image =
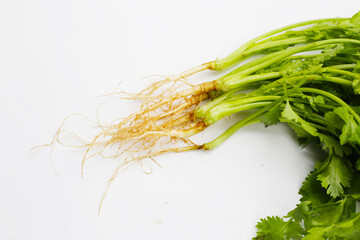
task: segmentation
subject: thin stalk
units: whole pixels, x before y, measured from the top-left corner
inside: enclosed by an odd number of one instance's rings
[[[234,75],[239,73],[251,67],[256,66],[259,64],[264,62],[277,56],[281,54],[282,51],[277,51],[279,52],[274,52],[255,59],[240,66],[233,70],[227,74],[221,77],[217,80],[215,81],[219,82],[222,81],[226,81],[227,79],[231,79]]]
[[[331,67],[327,67],[323,68],[324,73],[325,72],[339,74],[348,76],[352,78],[360,78],[360,75],[355,73],[340,69]]]
[[[305,54],[301,55],[298,55],[290,56],[284,59],[285,60],[298,60],[309,59],[314,58],[318,56],[318,54]]]
[[[270,101],[258,101],[260,102],[255,102],[247,103],[239,105],[231,105],[228,103],[220,104],[223,106],[217,106],[214,108],[209,110],[205,115],[203,121],[204,122],[206,126],[208,126],[227,116],[229,116],[235,113],[247,110],[251,110],[263,107],[273,102]],[[225,106],[228,105],[230,106]]]
[[[236,74],[232,76],[232,78],[228,80],[223,82],[221,85],[221,89],[224,90],[230,90],[236,88],[252,83],[260,81],[274,79],[279,78],[283,76],[282,73],[278,72],[271,72],[269,73],[263,73],[254,75],[246,76],[245,77],[240,74]]]
[[[260,52],[264,50],[270,49],[276,47],[286,46],[291,45],[302,43],[307,43],[305,42],[310,41],[305,37],[293,37],[295,38],[283,39],[271,42],[264,43],[264,44],[254,46],[243,52],[242,56],[245,56]]]
[[[261,119],[252,119],[250,120],[244,119],[240,121],[231,126],[231,127],[220,136],[213,140],[213,141],[205,143],[201,148],[206,150],[210,150],[213,149],[222,143],[237,131],[241,128],[252,124],[261,122]]]
[[[319,75],[299,75],[301,76],[285,77],[281,78],[273,82],[266,85],[266,89],[270,89],[275,87],[280,84],[284,82],[288,83],[292,83],[302,80],[306,81],[303,83],[306,83],[316,81],[330,82],[346,86],[352,87],[352,81],[337,77],[326,77]],[[243,82],[236,79],[237,81],[232,82],[228,81],[224,88],[227,89],[237,88],[249,83],[247,81]],[[263,89],[259,89],[254,91],[252,94],[256,94],[260,91],[265,91],[264,87]],[[260,81],[264,79],[258,79],[254,78],[253,80],[252,78],[252,83],[256,81]],[[246,81],[246,77],[244,78]]]
[[[232,90],[227,92],[209,102],[195,110],[195,117],[199,119],[202,119],[207,111],[211,108],[224,101],[230,98],[238,91],[239,91],[238,89],[234,89]]]
[[[330,68],[343,69],[354,69],[356,66],[356,64],[342,64],[338,65],[334,65],[330,66]]]
[[[328,18],[326,19],[319,19],[307,21],[302,22],[293,24],[273,30],[259,36],[249,41],[224,58],[218,60],[214,63],[214,67],[213,70],[220,71],[229,68],[237,63],[242,57],[243,52],[253,45],[254,45],[259,41],[279,33],[295,28],[313,24],[318,23],[329,21],[339,21],[348,20],[348,18]]]
[[[339,56],[335,56],[334,58],[333,56],[331,60],[337,61],[345,63],[356,63],[356,60],[355,60],[351,58],[343,57]]]

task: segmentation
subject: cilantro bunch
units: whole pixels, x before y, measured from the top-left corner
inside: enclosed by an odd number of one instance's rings
[[[257,224],[257,236],[253,239],[304,239],[308,240],[335,239],[360,239],[360,214],[359,210],[360,192],[360,12],[349,19],[324,21],[299,30],[290,30],[254,43],[241,50],[237,56],[232,58],[239,61],[255,54],[262,54],[260,57],[241,66],[216,81],[219,87],[213,94],[213,100],[196,110],[196,116],[209,125],[224,117],[245,110],[251,110],[249,115],[231,127],[216,139],[203,145],[203,149],[211,149],[217,146],[240,128],[249,124],[261,122],[267,127],[281,122],[289,125],[296,133],[302,146],[315,145],[324,151],[324,157],[316,161],[315,168],[304,181],[299,192],[301,196],[300,203],[284,217],[275,216],[262,219]]]
[[[324,157],[316,160],[315,168],[304,181],[299,192],[301,196],[300,203],[284,217],[269,217],[262,219],[256,226],[258,230],[255,239],[304,239],[308,240],[337,239],[360,239],[360,213],[358,209],[360,198],[360,12],[349,18],[318,19],[294,24],[271,31],[249,41],[224,58],[206,63],[165,79],[155,82],[138,94],[128,94],[124,98],[142,100],[139,111],[109,125],[99,125],[100,132],[84,146],[86,150],[82,163],[82,169],[87,160],[95,155],[99,155],[116,158],[120,156],[126,160],[118,167],[109,181],[108,190],[111,183],[125,165],[168,152],[179,152],[202,149],[209,150],[218,146],[238,130],[246,125],[263,122],[266,127],[280,123],[287,123],[296,133],[302,146],[315,145],[323,150]],[[189,139],[224,117],[245,111],[247,115],[228,129],[221,135],[210,142],[199,144]],[[213,81],[195,85],[189,84],[183,79],[199,72],[207,70],[221,71],[231,68],[235,68],[225,75]],[[104,152],[115,149],[114,155],[108,156]],[[184,87],[184,82],[187,87],[180,92],[178,86]],[[106,194],[105,191],[99,210]]]

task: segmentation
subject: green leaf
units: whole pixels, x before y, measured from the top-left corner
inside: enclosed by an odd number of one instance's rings
[[[358,12],[351,17],[350,21],[356,23],[360,24],[360,11]]]
[[[348,196],[349,195],[344,198],[344,204],[343,209],[341,215],[339,219],[341,221],[347,220],[348,219],[356,213],[356,194]]]
[[[338,135],[342,134],[340,132],[344,124],[344,122],[337,114],[332,111],[327,111],[324,116],[324,120],[326,121],[327,127],[331,133],[336,134],[334,135]]]
[[[345,124],[342,130],[342,134],[340,136],[340,143],[343,145],[347,143],[352,143],[360,145],[360,129],[359,125],[355,122],[354,118],[351,116]]]
[[[260,219],[260,222],[257,223],[256,228],[258,229],[257,233],[257,237],[254,239],[274,240],[282,239],[281,240],[285,239],[286,228],[287,224],[283,219],[277,216],[273,217],[275,216],[269,217],[269,216],[265,219]]]
[[[318,227],[314,227],[308,230],[308,235],[307,235],[302,239],[307,240],[318,240],[333,239],[354,240],[359,239],[360,235],[360,213],[356,213],[358,214],[354,214],[351,218],[338,223],[330,224],[332,225]]]
[[[331,46],[329,46],[325,47],[322,53],[317,56],[317,57],[313,59],[313,63],[316,65],[317,65],[331,59],[333,57],[334,57],[344,49],[344,45],[342,44],[337,44],[335,47]]]
[[[330,155],[335,154],[340,157],[342,157],[345,155],[349,155],[351,152],[351,148],[348,146],[342,146],[339,142],[339,141],[329,135],[322,134],[318,133],[319,138],[321,143],[322,143],[322,149],[328,152],[329,152]]]
[[[355,171],[352,178],[351,186],[346,193],[347,194],[351,194],[351,197],[357,199],[355,200],[360,201],[360,197],[359,199],[360,193],[360,173],[359,171]],[[360,164],[360,160],[359,160],[356,162]]]
[[[280,111],[280,106],[276,106],[272,108],[263,116],[262,121],[266,127],[272,125],[277,124],[279,121]]]
[[[335,198],[339,196],[344,193],[344,187],[350,187],[350,183],[352,175],[350,169],[348,160],[342,159],[334,154],[329,155],[325,164],[326,167],[317,174],[317,179],[321,181],[322,186],[327,189],[328,194]]]
[[[289,101],[287,99],[285,107],[282,113],[282,117],[287,121],[295,123],[300,126],[307,132],[313,136],[317,136],[317,129],[313,127],[307,122],[300,117],[297,113],[295,113],[290,105]]]
[[[303,148],[310,144],[314,139],[314,137],[307,132],[301,127],[297,125],[294,123],[288,123],[288,124],[295,132],[298,138],[299,143]]]
[[[310,212],[310,208],[309,206],[311,203],[311,201],[304,201],[299,204],[297,204],[296,208],[291,211],[287,214],[286,218],[290,218],[294,219],[297,222],[299,222],[303,220],[308,216]]]
[[[341,218],[344,208],[347,199],[343,199],[336,202],[332,202],[326,203],[316,206],[312,212],[311,213],[311,224],[314,226],[329,226],[334,224],[338,222]]]
[[[277,216],[269,217],[265,219],[261,219],[256,226],[258,230],[257,235],[254,239],[275,240],[293,239],[292,240],[302,239],[305,233],[303,229],[298,222],[291,220],[286,222],[281,218]]]
[[[311,171],[302,184],[301,189],[300,187],[299,194],[303,197],[299,200],[302,202],[310,201],[313,205],[318,205],[326,202],[330,200],[330,197],[326,194],[326,190],[321,186],[321,181],[317,180],[317,176],[315,171]]]
[[[338,107],[334,109],[334,113],[338,115],[345,123],[350,116],[351,118],[351,115],[348,110],[344,107]]]
[[[310,215],[312,206],[311,201],[304,201],[299,204],[297,204],[296,208],[291,211],[287,214],[286,218],[290,218],[293,221],[298,224],[297,231],[293,231],[299,234],[297,235],[303,235],[306,233],[305,232],[302,226],[304,226],[304,227],[306,231],[308,227],[311,226],[311,217]]]
[[[307,99],[309,102],[311,107],[317,112],[319,111],[317,107],[317,104],[325,104],[325,100],[322,96],[318,95],[319,96],[313,96],[303,95],[303,98]]]
[[[308,230],[308,232],[309,234],[304,237],[303,240],[325,240],[325,239],[324,235],[327,229],[324,227],[315,227]]]
[[[282,76],[285,76],[292,75],[303,70],[304,66],[304,65],[303,61],[299,60],[294,60],[296,61],[286,62],[277,68],[280,73],[281,71]]]
[[[300,103],[294,102],[293,105],[295,108],[299,109],[299,112],[301,112],[302,118],[305,119],[311,119],[311,117],[313,114],[313,109],[311,108],[312,107],[303,103]]]
[[[298,240],[302,240],[305,233],[304,229],[301,227],[300,223],[293,221],[289,221],[287,226],[285,236],[286,234],[285,239]]]
[[[359,239],[360,235],[360,212],[355,214],[350,218],[341,222],[332,225],[330,229],[329,227],[326,234],[328,238],[331,238],[338,239],[339,237],[343,239]]]
[[[358,124],[356,122],[353,117],[345,107],[340,107],[335,109],[334,110],[334,114],[335,113],[341,118],[342,118],[345,123],[343,126],[342,130],[342,134],[340,136],[340,143],[343,145],[347,143],[359,144],[360,146],[360,128]]]

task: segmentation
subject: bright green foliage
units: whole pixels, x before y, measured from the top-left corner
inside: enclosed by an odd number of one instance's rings
[[[281,111],[282,110],[278,107],[273,107],[265,114],[262,120],[265,126],[268,126],[276,124],[280,121],[279,118]]]
[[[360,239],[360,213],[356,213],[358,214],[355,214],[350,218],[341,222],[333,223],[333,224],[320,227],[314,227],[308,230],[308,235],[304,238],[303,239],[307,240],[336,239],[353,240]]]
[[[268,239],[270,240],[283,239],[284,236],[286,232],[286,227],[287,225],[285,221],[281,218],[277,216],[273,217],[267,217],[267,219],[260,219],[260,221],[256,226],[258,230],[257,235],[258,233],[258,239],[264,239],[264,240]]]
[[[303,95],[304,98],[308,100],[310,105],[313,109],[314,110],[317,112],[319,111],[317,107],[317,105],[321,104],[325,104],[325,100],[324,97],[320,96],[321,95],[315,96],[313,96]]]
[[[295,132],[302,146],[313,144],[320,147],[324,153],[323,157],[316,160],[315,168],[304,181],[299,191],[301,196],[300,203],[284,217],[268,217],[260,220],[257,226],[257,236],[253,239],[301,239],[310,240],[333,239],[360,239],[360,212],[355,209],[360,200],[360,11],[351,18],[313,21],[309,23],[301,23],[270,32],[249,42],[224,59],[219,60],[218,69],[224,69],[256,54],[262,54],[257,58],[244,64],[217,80],[220,96],[201,109],[209,109],[202,114],[208,119],[217,119],[211,109],[229,100],[226,94],[236,92],[237,99],[257,99],[245,108],[254,111],[209,144],[213,148],[220,144],[238,129],[252,123],[261,122],[268,126],[282,122],[288,124]],[[300,26],[304,27],[299,30],[294,28]],[[277,100],[270,100],[269,96]],[[230,115],[239,111],[235,110]]]
[[[299,194],[302,195],[301,202],[301,204],[305,202],[306,202],[308,206],[310,202],[314,205],[320,205],[320,204],[328,202],[330,200],[330,196],[326,195],[326,190],[322,187],[320,181],[317,180],[317,175],[315,171],[312,171],[305,180],[302,185],[299,191]]]
[[[291,218],[295,221],[299,223],[303,221],[304,221],[305,226],[307,224],[309,220],[309,216],[310,208],[311,201],[304,201],[299,204],[298,204],[296,208],[288,213],[286,217],[287,218]]]
[[[360,236],[360,213],[355,211],[355,204],[359,199],[359,195],[349,195],[341,200],[334,202],[324,203],[315,205],[310,201],[303,201],[302,203],[298,204],[296,208],[290,212],[284,218],[276,217],[269,217],[260,220],[256,227],[258,230],[256,239],[306,239],[310,240],[327,239],[358,239]]]
[[[313,127],[307,122],[301,118],[298,114],[295,113],[290,105],[289,101],[287,99],[285,107],[282,113],[282,117],[287,121],[292,122],[298,126],[299,126],[304,130],[310,134],[314,136],[318,135],[317,134],[317,129]]]
[[[324,114],[324,119],[326,122],[326,126],[331,133],[335,135],[337,135],[341,133],[341,130],[343,125],[343,121],[337,114],[332,111],[329,111]],[[342,155],[338,153],[337,153],[340,157]],[[341,144],[339,143],[338,143],[339,145]],[[335,141],[337,141],[336,139]]]
[[[322,149],[328,152],[329,152],[330,155],[334,154],[340,157],[342,157],[351,153],[351,148],[348,147],[350,146],[344,146],[340,144],[338,140],[336,140],[333,136],[322,134],[318,134],[320,140],[322,144]]]
[[[348,161],[339,157],[333,154],[328,156],[328,157],[322,168],[318,172],[317,179],[321,182],[322,186],[327,189],[328,194],[335,198],[339,196],[344,193],[343,187],[350,187],[351,174],[349,165]]]
[[[341,117],[344,122],[342,130],[342,134],[340,136],[340,143],[343,145],[347,143],[358,144],[360,144],[360,127],[356,122],[353,117],[348,111],[348,110],[343,107],[342,107],[334,109],[334,113],[335,113],[340,117]]]
[[[285,222],[282,218],[281,218],[277,216],[273,217],[267,217],[267,219],[261,219],[257,226],[256,226],[258,230],[257,233],[258,234],[256,238],[253,239],[256,239],[270,240],[291,239],[302,239],[302,237],[304,233],[304,231],[298,222],[292,221]]]

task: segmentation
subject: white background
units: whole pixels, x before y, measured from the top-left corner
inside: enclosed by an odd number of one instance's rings
[[[303,20],[328,17],[350,17],[360,9],[359,1],[244,1],[234,0],[214,1],[183,0],[179,1],[159,0],[149,1],[141,0],[0,0],[0,231],[0,239],[128,239],[249,239],[255,235],[255,225],[258,220],[269,215],[283,216],[299,202],[298,190],[303,180],[312,168],[317,154],[314,150],[301,150],[289,129],[282,125],[265,128],[260,124],[244,128],[215,150],[166,155],[156,158],[162,168],[152,165],[154,173],[146,175],[138,164],[128,169],[115,180],[104,203],[101,215],[97,216],[97,210],[108,179],[121,159],[92,158],[86,165],[84,179],[80,173],[83,150],[56,146],[51,165],[49,149],[42,149],[30,158],[30,147],[49,142],[65,116],[76,112],[95,119],[97,107],[105,100],[98,96],[111,92],[121,80],[123,89],[134,91],[146,85],[146,80],[137,85],[132,83],[150,74],[175,74],[192,67],[224,56],[251,38],[278,27]],[[133,110],[135,105],[116,101],[107,112],[108,119],[124,116]],[[88,122],[80,118],[73,118],[65,127],[75,130]],[[201,74],[191,82],[215,80],[219,73]],[[227,123],[223,121],[210,129],[215,136],[221,132]]]

